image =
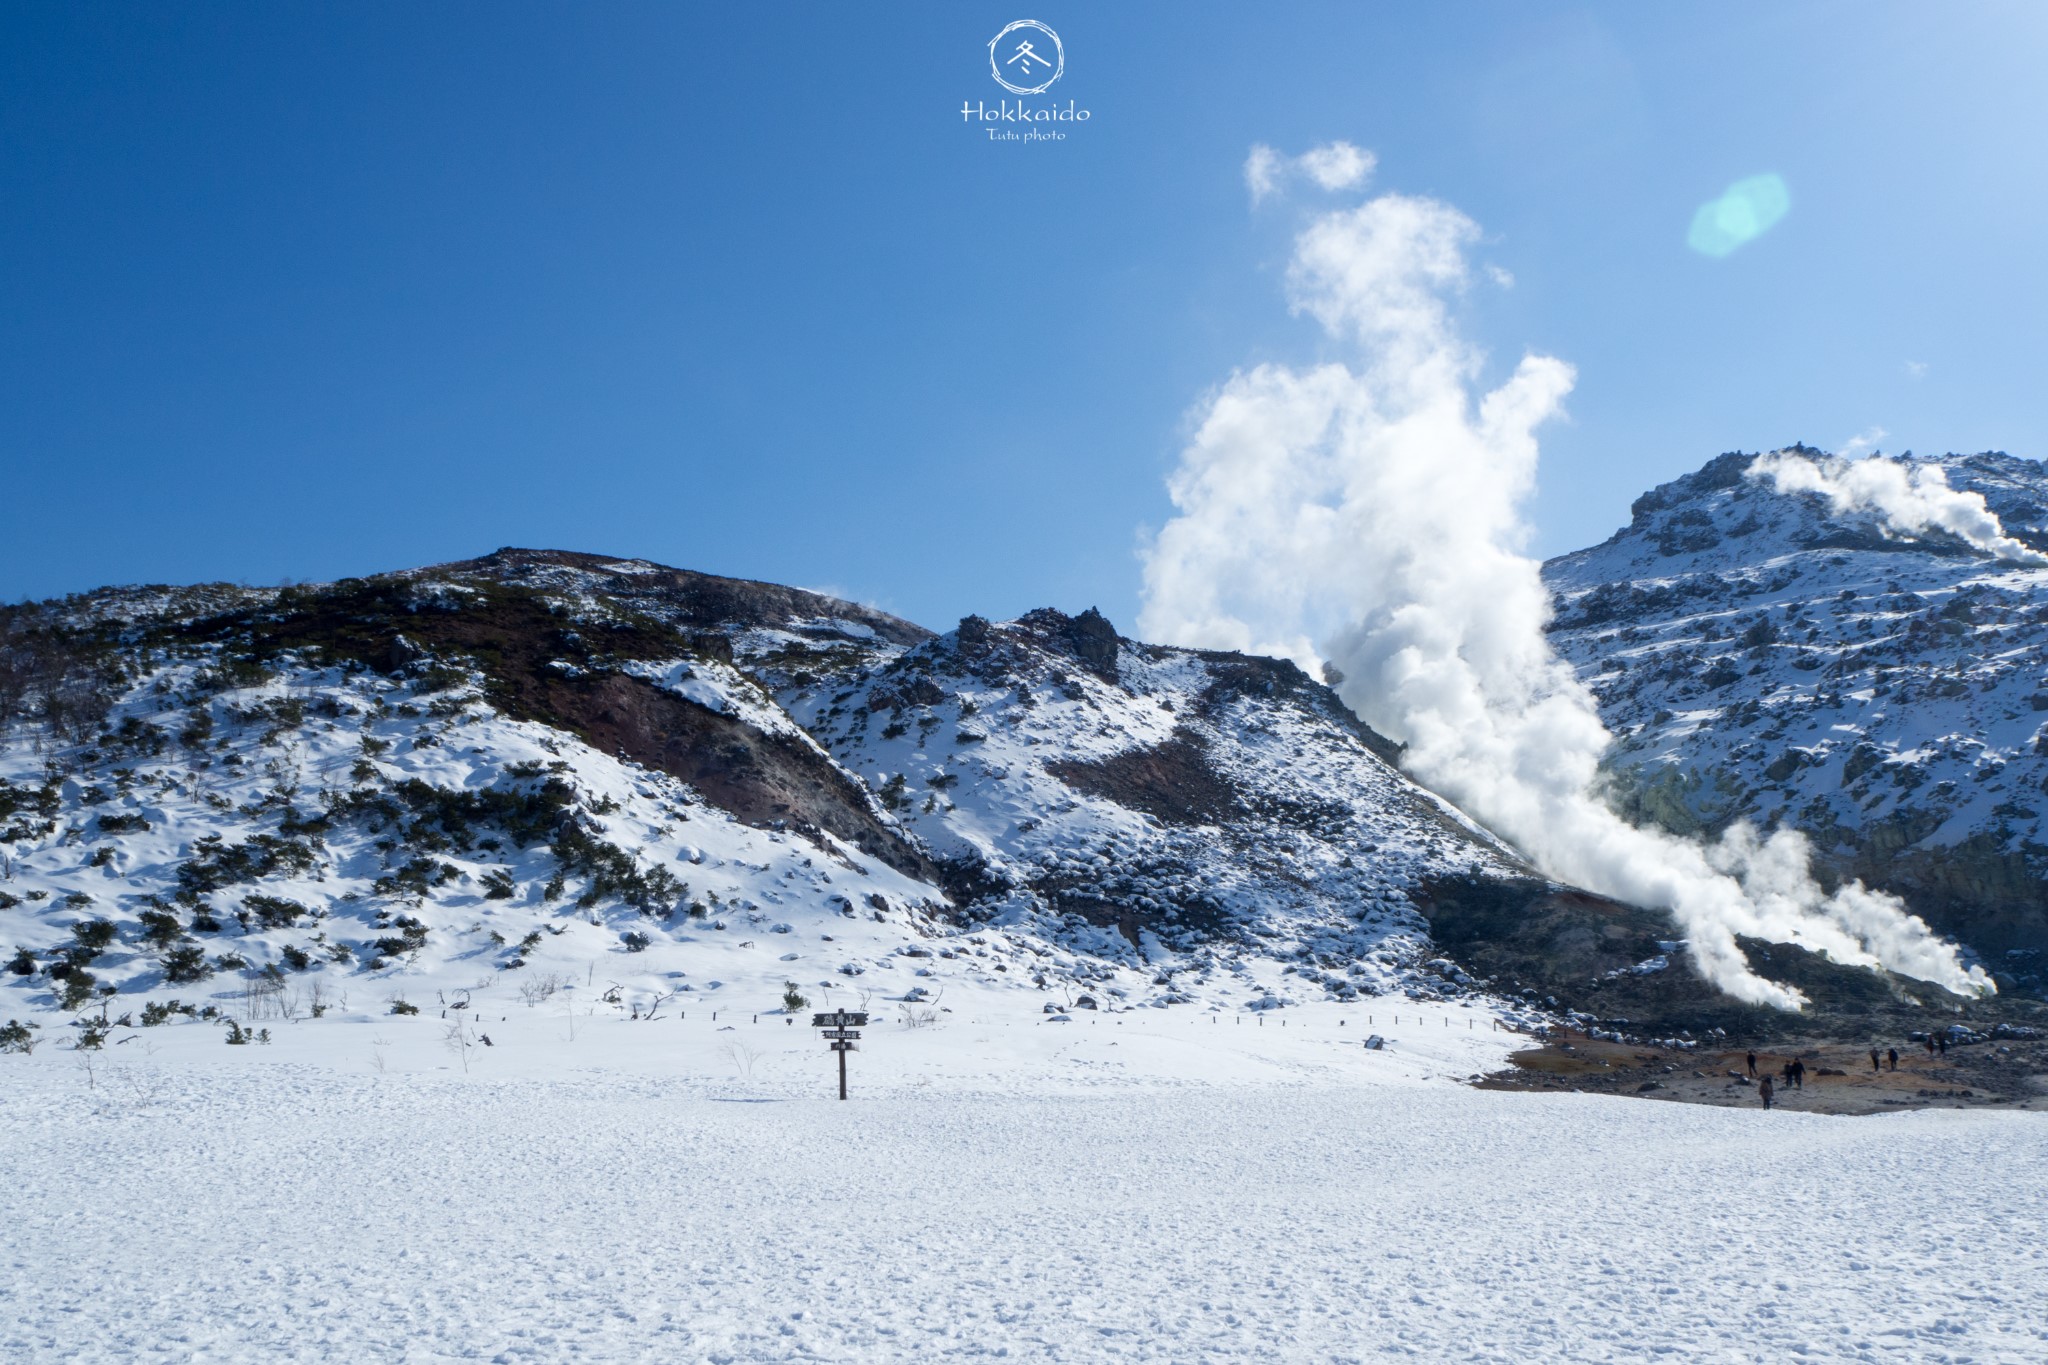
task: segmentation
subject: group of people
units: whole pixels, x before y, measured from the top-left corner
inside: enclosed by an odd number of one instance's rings
[[[1753,1050],[1747,1053],[1747,1070],[1750,1077],[1758,1080],[1758,1093],[1764,1108],[1770,1109],[1781,1090],[1786,1088],[1802,1090],[1806,1069],[1802,1060],[1795,1058],[1786,1061],[1782,1066],[1779,1080],[1768,1074],[1758,1078],[1758,1056]],[[1895,1046],[1881,1052],[1874,1047],[1868,1051],[1873,1071],[1897,1070],[1900,1054]],[[1930,1057],[1946,1057],[1948,1041],[1945,1036],[1931,1032],[1924,1037],[1924,1045]]]
[[[1806,1069],[1802,1060],[1794,1058],[1786,1061],[1781,1070],[1783,1087],[1802,1090]],[[1758,1092],[1764,1108],[1770,1110],[1779,1086],[1770,1074],[1765,1074],[1759,1079]],[[1747,1068],[1749,1076],[1755,1079],[1758,1075],[1757,1054],[1751,1050],[1747,1055]]]

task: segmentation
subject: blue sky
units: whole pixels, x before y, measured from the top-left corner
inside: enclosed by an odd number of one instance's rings
[[[2048,9],[2035,4],[996,6],[78,5],[12,4],[0,25],[0,599],[50,595],[111,582],[317,579],[463,557],[509,543],[588,549],[840,591],[936,626],[1048,604],[1135,618],[1139,534],[1171,514],[1163,489],[1195,402],[1242,364],[1313,359],[1326,342],[1285,307],[1279,275],[1306,204],[1248,201],[1241,168],[1254,142],[1291,152],[1343,138],[1378,154],[1375,188],[1442,197],[1486,229],[1479,257],[1515,282],[1471,291],[1462,323],[1502,373],[1531,348],[1578,367],[1568,423],[1547,428],[1534,548],[1550,554],[1606,537],[1639,492],[1726,449],[1840,443],[1878,427],[1885,450],[1989,449],[2048,457],[2042,390],[2048,212]],[[1093,115],[1061,144],[994,144],[958,114],[963,101],[999,102],[985,45],[1006,22],[1032,16],[1060,31],[1069,67],[1037,104],[1073,102]],[[1792,207],[1766,234],[1717,260],[1687,249],[1694,212],[1739,179],[1778,174]]]

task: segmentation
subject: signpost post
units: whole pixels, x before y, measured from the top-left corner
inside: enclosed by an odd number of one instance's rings
[[[848,1098],[847,1081],[847,1053],[856,1049],[855,1044],[861,1035],[859,1030],[868,1024],[868,1016],[865,1012],[841,1011],[813,1013],[813,1027],[824,1031],[823,1035],[828,1041],[830,1050],[838,1054],[839,1084],[839,1098],[843,1101]]]

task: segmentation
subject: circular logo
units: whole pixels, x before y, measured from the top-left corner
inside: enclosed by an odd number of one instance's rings
[[[1020,20],[1007,25],[989,44],[992,77],[1008,91],[1021,95],[1041,93],[1058,80],[1064,72],[1064,49],[1058,36],[1047,24],[1034,20]]]

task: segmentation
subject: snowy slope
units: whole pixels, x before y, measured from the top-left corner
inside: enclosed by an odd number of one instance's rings
[[[1902,895],[1935,926],[1980,950],[2008,984],[2040,980],[2048,936],[2048,846],[2041,824],[2048,797],[2048,570],[1990,555],[1942,531],[1904,532],[1874,511],[1838,511],[1819,493],[1783,493],[1749,473],[1755,457],[1731,453],[1638,499],[1631,524],[1602,545],[1550,560],[1544,571],[1558,602],[1551,638],[1594,689],[1618,743],[1610,761],[1619,802],[1638,816],[1681,830],[1718,827],[1736,818],[1807,830],[1826,865]],[[1981,493],[2010,536],[2037,547],[2048,542],[2048,473],[2040,464],[1996,453],[1903,462],[1909,469],[1938,465],[1955,489]]]
[[[1413,896],[1436,878],[1528,873],[1499,843],[1399,774],[1331,694],[1286,663],[1147,646],[1119,639],[1100,615],[1040,611],[1003,625],[970,618],[958,630],[906,650],[876,650],[864,667],[831,672],[771,641],[761,663],[791,711],[888,802],[923,845],[962,873],[968,917],[1019,927],[1106,959],[1154,965],[1174,994],[1231,996],[1253,986],[1240,956],[1299,958],[1282,1000],[1327,992],[1341,999],[1413,986],[1404,970],[1428,939]]]
[[[42,1055],[12,1072],[0,1135],[0,1357],[26,1365],[84,1360],[601,1362],[1244,1361],[2038,1361],[2048,1349],[2038,1287],[2048,1258],[2025,1200],[2048,1178],[2048,1127],[2038,1114],[1942,1111],[1868,1119],[1411,1085],[1156,1086],[1077,1093],[1008,1080],[977,1094],[907,1088],[845,1105],[735,1078],[716,1099],[688,1074],[557,1071],[549,1080],[448,1071],[399,1070],[401,1035],[388,1073],[270,1062],[264,1050],[207,1049],[205,1069],[136,1058],[103,1068],[97,1086]],[[1150,1011],[1098,1036],[1168,1023]]]
[[[801,592],[592,556],[510,551],[457,565],[311,587],[114,590],[10,613],[5,640],[14,714],[0,750],[0,1017],[130,1019],[176,1006],[251,1029],[305,1015],[452,1008],[471,995],[581,991],[623,1017],[688,1008],[781,1011],[785,994],[937,1016],[992,991],[1030,1012],[1151,1005],[1246,1011],[1379,996],[1432,999],[1473,995],[1481,984],[1435,954],[1415,898],[1444,877],[1526,883],[1528,868],[1392,767],[1328,692],[1285,664],[1123,643],[1096,617],[1048,613],[938,636],[864,608]]]
[[[9,938],[45,970],[8,978],[30,1005],[65,991],[46,969],[77,949],[76,923],[102,918],[116,927],[111,943],[77,969],[129,996],[209,1001],[260,1020],[294,996],[303,1008],[455,995],[516,970],[525,984],[583,980],[597,961],[633,995],[718,993],[724,978],[815,978],[850,961],[885,957],[935,904],[936,890],[852,851],[747,826],[668,775],[602,754],[548,727],[504,718],[464,686],[441,690],[331,669],[294,669],[261,686],[208,693],[185,664],[164,669],[120,709],[117,723],[189,731],[200,708],[215,719],[211,741],[196,750],[171,738],[161,751],[107,748],[50,787],[34,785],[41,765],[23,748],[8,751],[14,792],[51,793],[46,814],[18,815],[6,887]],[[167,962],[181,950],[200,958],[182,973]],[[248,996],[268,989],[279,998],[269,1006]],[[153,940],[149,915],[167,927]]]

